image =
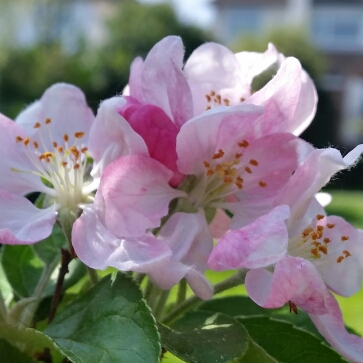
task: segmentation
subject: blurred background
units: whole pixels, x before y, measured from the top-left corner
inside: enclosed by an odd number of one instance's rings
[[[100,101],[121,92],[127,82],[130,63],[138,55],[145,57],[152,46],[163,37],[169,34],[181,35],[186,47],[186,57],[194,49],[205,41],[217,41],[228,46],[235,52],[244,50],[255,51],[265,51],[268,42],[273,42],[282,53],[298,58],[315,82],[319,93],[319,103],[317,115],[311,126],[302,136],[317,147],[335,146],[345,153],[357,144],[363,142],[363,0],[165,0],[0,0],[0,111],[13,119],[28,103],[38,98],[49,85],[60,81],[73,83],[83,89],[92,108],[96,110]],[[338,188],[362,189],[363,167],[358,167],[343,175],[330,186]],[[266,81],[274,75],[268,73]]]
[[[73,83],[83,89],[91,106],[96,110],[100,101],[121,92],[127,82],[130,63],[138,55],[144,56],[157,41],[169,34],[179,35],[183,38],[187,54],[205,41],[217,41],[226,45],[236,52],[244,50],[264,51],[269,41],[273,42],[283,54],[298,57],[316,83],[319,93],[319,105],[316,118],[303,137],[318,147],[337,146],[344,153],[363,140],[363,0],[177,0],[161,1],[153,0],[5,0],[0,0],[0,111],[13,119],[23,107],[39,97],[49,85],[60,81]],[[332,186],[361,189],[362,168],[355,168],[353,173],[347,173]]]

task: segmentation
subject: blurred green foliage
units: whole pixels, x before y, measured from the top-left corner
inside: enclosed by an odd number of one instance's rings
[[[64,51],[59,44],[46,42],[38,44],[30,48],[1,49],[0,55],[0,111],[13,119],[26,105],[39,98],[46,88],[56,82],[67,82],[79,86],[85,93],[90,105],[95,111],[100,101],[121,92],[127,83],[131,61],[138,56],[145,57],[154,44],[167,35],[177,35],[181,36],[185,45],[187,55],[202,43],[212,40],[212,36],[193,26],[185,25],[178,20],[172,8],[168,4],[143,5],[133,0],[127,0],[120,2],[115,2],[113,12],[107,23],[107,41],[101,46],[94,48],[87,46],[80,41],[79,49],[71,54]]]

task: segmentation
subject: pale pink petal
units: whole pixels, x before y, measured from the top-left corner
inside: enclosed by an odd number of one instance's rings
[[[288,241],[288,236],[285,221],[289,216],[289,208],[286,206],[278,206],[268,214],[259,218],[242,229],[229,231],[225,236],[221,238],[213,250],[208,262],[210,268],[217,271],[240,268],[258,268],[268,266],[275,263],[281,259],[286,253]]]
[[[38,209],[29,201],[25,198],[8,192],[9,191],[0,190],[0,243],[7,244],[32,244],[42,240],[49,236],[52,232],[53,226],[56,220],[56,205],[45,209]]]
[[[362,285],[363,269],[363,252],[362,247],[363,235],[363,231],[356,229],[342,218],[337,216],[329,216],[319,221],[318,224],[324,226],[322,238],[328,238],[330,241],[327,246],[327,253],[320,258],[314,260],[314,264],[330,289],[339,294],[345,296],[350,296],[360,290]],[[326,228],[327,224],[332,228]]]
[[[192,100],[189,86],[182,73],[183,60],[184,56],[184,49],[181,38],[176,36],[168,36],[163,39],[152,48],[145,59],[142,72],[142,87],[143,103],[147,103],[155,105],[163,109],[179,128],[189,119],[192,117]]]
[[[208,104],[206,95],[210,95],[212,91],[225,96],[221,91],[226,89],[229,90],[228,94],[228,98],[232,104],[236,104],[235,98],[237,101],[242,97],[249,95],[249,85],[241,80],[239,64],[234,54],[228,48],[216,43],[205,43],[196,49],[191,55],[187,61],[184,68],[184,72],[188,80],[193,95],[194,115],[198,115],[205,111]]]
[[[168,207],[171,200],[178,197],[186,196],[185,192],[171,188],[168,183],[172,176],[172,172],[155,160],[147,156],[139,155],[128,155],[120,158],[108,165],[101,178],[100,185],[95,198],[95,210],[104,225],[113,233],[119,237],[137,237],[143,235],[147,229],[159,227],[161,223],[161,218],[168,213]]]
[[[226,154],[231,155],[239,151],[238,142],[242,141],[247,132],[261,116],[263,112],[263,108],[252,105],[242,105],[234,107],[221,107],[210,110],[184,124],[177,137],[177,151],[178,159],[177,163],[179,171],[187,175],[198,175],[205,172],[205,167],[202,161],[210,161],[215,153],[221,148]]]
[[[278,202],[282,204],[286,204],[290,206],[292,213],[290,220],[291,225],[297,223],[302,219],[308,208],[314,196],[323,186],[327,184],[332,176],[339,171],[347,168],[356,161],[363,149],[363,145],[359,145],[344,159],[338,150],[331,148],[313,150],[309,155],[306,160],[295,172],[291,178],[284,193],[279,198]]]
[[[131,96],[135,98],[141,102],[141,103],[145,102],[143,97],[142,88],[142,76],[141,78],[143,67],[143,61],[141,57],[136,57],[131,64],[130,69],[129,83],[128,86],[129,91],[127,92],[123,91],[123,95],[127,96]]]
[[[252,82],[254,77],[262,73],[266,70],[271,66],[278,62],[281,57],[281,53],[280,55],[272,43],[268,43],[268,49],[264,53],[252,52],[243,51],[235,54],[240,67],[239,76],[243,79],[250,85]]]
[[[146,143],[150,157],[158,161],[164,165],[174,173],[170,183],[171,186],[176,186],[180,183],[184,176],[177,169],[176,162],[177,158],[176,149],[176,137],[178,133],[178,129],[172,121],[161,108],[153,105],[143,105],[133,99],[128,97],[127,100],[127,104],[118,110],[119,114],[124,117],[136,133],[140,135]]]
[[[94,116],[92,111],[87,105],[84,94],[78,87],[69,84],[59,83],[52,86],[46,90],[40,100],[35,102],[28,107],[16,117],[16,122],[24,129],[26,134],[36,141],[41,145],[43,140],[47,150],[43,151],[53,151],[54,148],[52,142],[55,141],[60,145],[64,144],[63,137],[66,133],[69,138],[69,144],[72,145],[76,140],[74,133],[81,132],[85,133],[81,141],[88,145],[89,132],[94,120]],[[51,124],[44,125],[45,119],[51,119]],[[43,124],[40,128],[34,128],[36,122]],[[40,133],[42,140],[39,136]]]
[[[349,333],[347,331],[344,324],[342,315],[338,303],[330,292],[325,302],[327,311],[324,315],[308,314],[320,333],[331,345],[331,346],[345,358],[352,362],[361,363],[363,362],[363,338],[357,336]]]
[[[218,239],[225,235],[230,228],[231,222],[231,218],[221,209],[217,209],[216,214],[209,226],[210,231],[213,237],[213,238]]]
[[[76,253],[80,260],[88,266],[95,269],[104,269],[108,267],[114,267],[122,271],[133,271],[147,273],[159,268],[171,257],[171,251],[167,244],[159,240],[150,233],[135,239],[119,239],[106,229],[98,219],[92,207],[86,207],[80,218],[77,219],[73,227],[72,234],[72,242]]]
[[[0,156],[1,160],[0,167],[0,188],[8,190],[10,192],[21,195],[36,191],[48,192],[49,188],[42,183],[39,177],[29,173],[28,171],[35,169],[25,152],[25,146],[20,142],[16,142],[16,137],[19,136],[24,139],[27,136],[23,129],[16,123],[5,116],[0,114]]]
[[[269,83],[246,100],[245,103],[250,103],[263,106],[267,109],[264,118],[261,122],[261,134],[266,134],[276,132],[293,132],[296,136],[303,131],[310,123],[315,113],[317,98],[315,88],[311,80],[302,69],[299,61],[289,56],[282,64],[275,77]]]
[[[284,256],[276,265],[273,273],[266,269],[261,268],[248,271],[245,282],[247,291],[251,299],[261,306],[268,308],[274,308],[281,307],[289,301],[291,301],[309,313],[320,314],[326,313],[326,309],[325,302],[328,291],[320,275],[312,264],[307,260],[297,257]]]
[[[176,213],[171,217],[161,230],[158,238],[164,241],[172,249],[172,256],[169,262],[162,269],[153,271],[150,275],[154,282],[163,288],[170,288],[180,281],[184,276],[196,295],[203,299],[207,299],[212,297],[212,287],[204,275],[204,272],[207,268],[207,261],[213,246],[213,240],[205,220],[204,213],[201,209],[198,213]],[[184,226],[188,226],[187,230]]]
[[[114,97],[101,103],[94,123],[90,132],[89,151],[94,160],[94,168],[91,174],[95,177],[100,177],[104,169],[113,161],[122,156],[132,154],[139,154],[148,155],[147,147],[141,136],[135,132],[124,118],[117,113],[118,109],[122,108],[126,103],[126,99],[122,97]]]

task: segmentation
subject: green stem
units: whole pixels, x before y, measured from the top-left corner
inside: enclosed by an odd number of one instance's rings
[[[5,302],[5,301],[1,292],[0,290],[0,322],[2,322],[6,321],[7,313],[7,308]]]
[[[135,282],[139,285],[141,285],[142,282],[146,276],[146,274],[142,273],[138,273],[134,278]]]
[[[150,293],[147,299],[147,302],[154,314],[158,300],[158,298],[162,292],[162,290],[156,286],[152,284],[151,292]]]
[[[46,266],[34,291],[31,298],[36,299],[33,303],[31,303],[25,308],[20,317],[18,324],[19,327],[29,327],[31,324],[37,309],[41,300],[41,298],[45,290],[48,285],[50,278],[55,269],[59,263],[59,257],[56,257],[50,264]]]
[[[94,286],[99,282],[99,278],[96,270],[91,268],[87,266],[87,269],[88,273],[92,286]]]
[[[154,310],[154,315],[156,319],[160,319],[162,315],[163,311],[164,308],[168,299],[170,292],[170,290],[164,290],[162,291],[161,292],[159,298]]]
[[[185,278],[184,278],[179,282],[179,286],[177,299],[176,304],[179,305],[186,299],[187,283]]]
[[[196,296],[191,297],[175,307],[170,313],[166,315],[162,321],[165,324],[169,324],[174,321],[183,313],[187,311],[202,302],[202,300]],[[229,278],[219,283],[214,286],[214,295],[244,283],[245,277],[248,269],[239,270],[239,271]]]

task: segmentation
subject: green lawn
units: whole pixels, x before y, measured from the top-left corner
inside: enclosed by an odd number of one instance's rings
[[[331,204],[326,208],[328,213],[342,216],[356,227],[363,229],[363,192],[334,191],[330,191],[333,197]],[[350,326],[359,334],[363,335],[363,289],[353,296],[348,298],[337,297],[339,303],[342,309],[346,325]],[[212,271],[208,271],[207,274],[208,278],[214,283],[220,281],[229,276],[232,272],[218,273]],[[239,287],[227,291],[218,296],[226,295],[245,294],[246,293],[243,287]],[[171,354],[167,353],[163,362],[168,363],[179,363],[183,362]],[[363,247],[363,240],[362,242],[362,249]]]

